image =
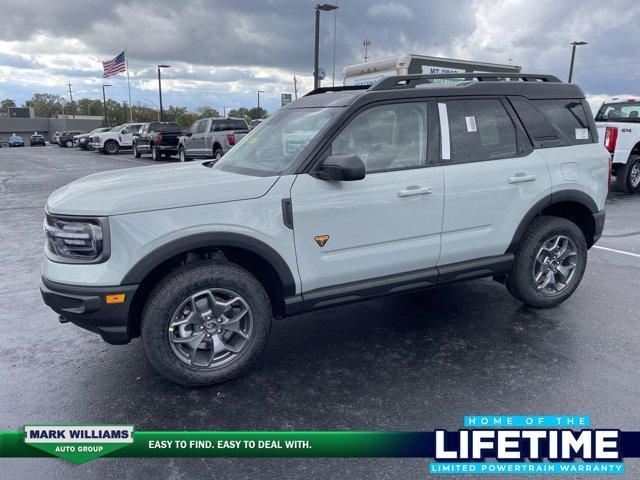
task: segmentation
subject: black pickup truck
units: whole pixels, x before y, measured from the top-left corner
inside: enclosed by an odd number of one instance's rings
[[[168,157],[178,153],[178,147],[179,139],[182,135],[182,130],[178,123],[172,122],[152,122],[142,126],[136,135],[134,133],[133,150],[133,154],[136,158],[140,158],[143,153],[151,153],[153,160],[158,160],[163,156]]]

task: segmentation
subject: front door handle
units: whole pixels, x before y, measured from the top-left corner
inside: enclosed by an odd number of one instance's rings
[[[422,187],[414,185],[398,191],[398,197],[404,197],[431,194],[433,190],[432,187]]]
[[[534,181],[536,179],[536,175],[532,174],[531,175],[527,175],[522,173],[517,173],[516,176],[508,178],[508,183],[511,184],[526,182]]]

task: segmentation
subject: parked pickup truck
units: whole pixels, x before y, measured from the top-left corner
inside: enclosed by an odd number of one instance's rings
[[[218,160],[226,153],[242,138],[249,132],[249,128],[245,120],[241,118],[206,118],[197,121],[190,127],[185,136],[180,139],[179,146],[179,157],[182,162],[190,160],[193,158],[214,158]]]
[[[133,134],[138,132],[138,131],[143,124],[140,123],[125,124],[112,128],[110,131],[96,134],[90,138],[90,144],[92,149],[97,152],[104,152],[108,154],[116,154],[120,149],[127,148],[132,148],[133,144]]]
[[[615,178],[614,188],[625,193],[640,193],[640,98],[630,97],[614,97],[604,102],[597,114],[595,119],[599,134],[599,138],[603,141],[604,146],[611,154],[612,177]]]
[[[150,153],[154,161],[159,160],[162,156],[169,157],[178,153],[178,146],[179,140],[182,135],[182,130],[179,124],[175,122],[151,122],[142,126],[138,132],[134,135],[133,154],[136,158],[140,158],[143,153]]]

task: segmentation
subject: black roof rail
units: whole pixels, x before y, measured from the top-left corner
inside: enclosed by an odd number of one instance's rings
[[[335,92],[357,90],[365,90],[369,89],[372,85],[353,85],[351,86],[343,86],[321,87],[317,88],[311,91],[303,96],[308,96],[330,92]]]
[[[528,82],[542,82],[563,83],[558,78],[552,75],[539,74],[488,72],[484,73],[478,72],[476,73],[427,74],[403,75],[392,76],[381,79],[369,88],[370,91],[375,91],[396,89],[411,88],[421,84],[432,83],[431,80],[450,79],[475,80],[480,82],[485,81],[495,81],[514,80]]]

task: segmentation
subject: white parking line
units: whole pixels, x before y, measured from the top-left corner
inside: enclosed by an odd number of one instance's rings
[[[630,256],[640,258],[640,254],[624,251],[610,248],[596,245],[593,248],[621,254]]]

